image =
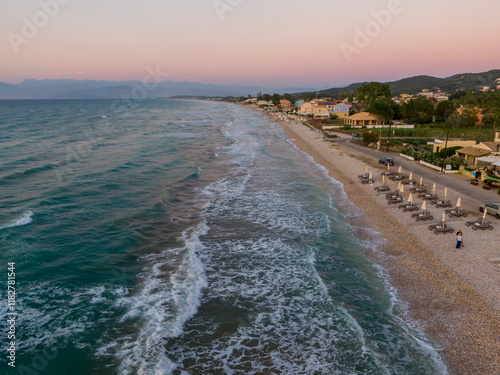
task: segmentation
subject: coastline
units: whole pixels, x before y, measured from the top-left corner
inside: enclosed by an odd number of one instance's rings
[[[440,221],[439,210],[431,207],[435,217],[433,221],[416,224],[409,213],[404,213],[394,205],[388,206],[383,194],[374,192],[373,186],[381,185],[379,172],[383,171],[372,158],[340,145],[334,145],[319,138],[317,132],[301,124],[283,122],[272,116],[267,116],[273,121],[279,123],[292,143],[302,151],[308,154],[319,164],[326,168],[330,176],[342,183],[348,199],[365,214],[361,217],[348,219],[359,228],[374,228],[384,237],[385,243],[376,250],[367,249],[367,256],[386,270],[401,299],[408,305],[407,316],[441,348],[441,354],[451,374],[496,374],[500,368],[500,300],[498,296],[500,268],[487,261],[487,257],[500,256],[492,249],[485,249],[480,243],[498,244],[500,226],[491,231],[473,231],[464,225],[465,221],[473,219],[478,215],[472,214],[466,219],[450,219],[449,223],[455,230],[462,229],[465,235],[464,242],[467,246],[457,251],[455,247],[455,234],[437,235],[427,229],[429,223]],[[365,173],[366,165],[379,182],[372,185],[362,185],[356,176]],[[462,206],[466,209],[478,206],[476,202],[462,196]],[[453,203],[459,197],[448,186],[448,197]],[[395,188],[398,184],[390,181],[391,188]],[[366,232],[358,235],[366,237]]]

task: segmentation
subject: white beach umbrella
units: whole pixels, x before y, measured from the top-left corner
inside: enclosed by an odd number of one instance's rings
[[[426,209],[426,201],[424,200],[422,204],[422,208],[421,208],[424,212]]]
[[[411,204],[413,201],[413,197],[411,192],[408,198],[408,202]]]
[[[433,186],[433,190],[432,191],[434,195],[435,193],[436,185],[434,182]]]
[[[404,192],[404,185],[402,184],[400,184],[400,186],[399,190],[402,195]]]
[[[459,209],[461,206],[461,198],[459,197],[457,201],[456,207],[457,206]]]
[[[442,219],[443,225],[445,222],[445,217],[446,215],[444,211],[443,211],[442,215]]]
[[[368,168],[366,165],[365,169],[365,173],[368,173]]]
[[[399,174],[401,174],[402,170],[402,168],[403,167],[399,166],[398,171]]]
[[[390,165],[391,164],[387,163],[387,168],[389,172],[390,170]]]
[[[484,224],[486,218],[487,212],[487,211],[485,208],[484,213],[482,219],[482,224]]]
[[[421,176],[420,181],[420,183],[418,184],[422,185],[423,184],[423,180]]]
[[[372,177],[372,172],[370,172],[369,175],[369,180],[372,180],[373,176]]]
[[[385,175],[382,175],[382,181],[384,185],[385,183]]]
[[[444,196],[444,200],[446,203],[447,191],[447,187],[445,187]]]
[[[400,190],[401,184],[402,186],[401,182],[402,181],[399,181],[397,190]]]
[[[412,173],[411,171],[409,178],[409,180],[412,180],[412,176],[413,178]]]

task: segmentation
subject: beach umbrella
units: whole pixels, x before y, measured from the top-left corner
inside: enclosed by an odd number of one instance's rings
[[[390,165],[391,164],[387,163],[387,168],[389,172],[390,170]]]
[[[382,181],[385,186],[385,175],[382,175]]]
[[[411,192],[408,198],[408,203],[412,204],[413,200],[413,197]]]
[[[485,208],[484,213],[482,219],[482,223],[484,226],[484,224],[486,217],[487,211]]]
[[[366,165],[365,169],[365,173],[368,173],[368,168]]]
[[[461,198],[459,197],[457,201],[456,207],[460,208],[461,206]]]
[[[409,178],[409,180],[412,180],[412,176],[413,178],[412,173],[411,171]]]
[[[402,195],[404,192],[404,185],[402,184],[400,184],[400,186],[399,190]]]
[[[372,172],[370,172],[369,175],[369,179],[372,180]]]
[[[434,195],[435,193],[436,185],[434,182],[433,187],[433,191],[432,189]]]
[[[401,185],[401,181],[399,181],[397,190],[400,190]]]
[[[446,202],[447,192],[447,187],[445,187],[444,196],[444,202]]]
[[[418,184],[422,185],[423,184],[423,180],[421,176],[420,181],[420,183]]]
[[[445,217],[446,215],[444,211],[443,210],[442,219],[443,225],[445,222]]]
[[[402,170],[402,168],[403,167],[399,166],[398,171],[399,174],[401,174]]]
[[[422,208],[421,208],[424,212],[426,209],[426,201],[424,200],[422,204]]]

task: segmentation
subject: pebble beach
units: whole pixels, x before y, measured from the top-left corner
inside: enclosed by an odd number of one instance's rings
[[[359,217],[349,218],[359,227],[372,228],[382,234],[385,240],[381,250],[367,252],[367,256],[387,270],[392,284],[397,287],[399,297],[409,305],[406,314],[442,348],[442,354],[453,374],[500,374],[500,263],[493,261],[500,256],[500,221],[490,215],[485,219],[494,225],[494,230],[475,230],[465,225],[466,221],[483,218],[478,209],[480,202],[461,196],[462,207],[468,214],[466,218],[446,218],[447,225],[455,230],[451,233],[437,234],[428,229],[429,225],[441,221],[444,208],[437,208],[427,203],[427,208],[433,216],[434,220],[417,222],[410,213],[398,208],[398,204],[388,205],[384,193],[376,192],[374,187],[382,185],[381,173],[387,170],[373,158],[342,145],[322,139],[318,132],[298,122],[280,122],[276,116],[270,116],[273,120],[279,122],[287,133],[289,138],[299,149],[313,157],[316,162],[326,168],[331,176],[342,183],[349,200],[365,213]],[[373,173],[374,184],[362,184],[357,176],[367,171]],[[452,186],[447,186],[447,199],[455,204],[459,197]],[[464,234],[464,247],[456,249],[456,232],[460,229]],[[392,192],[399,183],[386,180]],[[436,186],[436,192],[441,196],[446,186]],[[414,196],[413,202],[421,206],[422,200]],[[402,194],[407,203],[409,190]],[[348,215],[349,204],[343,208]],[[428,186],[432,186],[432,181],[424,181]],[[369,231],[360,235],[369,236]],[[456,176],[458,182],[462,177]]]

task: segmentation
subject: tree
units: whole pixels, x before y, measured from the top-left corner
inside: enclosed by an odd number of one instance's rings
[[[290,94],[289,93],[285,93],[284,95],[283,93],[283,99],[285,99],[289,101],[293,104],[295,103],[295,98]]]
[[[461,115],[456,112],[452,115],[448,117],[447,122],[447,126],[451,128],[468,127],[472,127],[476,125],[478,121],[478,116],[473,110],[465,109]]]
[[[379,139],[378,135],[368,130],[366,130],[362,133],[362,137],[363,141],[367,147],[371,144],[379,141]]]
[[[272,101],[275,106],[281,105],[280,104],[281,96],[279,95],[280,94],[274,93],[271,98]]]
[[[385,98],[391,98],[391,93],[389,84],[382,83],[378,82],[373,82],[369,83],[365,83],[354,91],[358,94],[364,95],[368,104],[378,99]],[[358,100],[360,100],[359,97],[358,95]]]
[[[263,94],[262,98],[264,99],[262,100],[269,101],[271,100],[271,95],[269,94]]]
[[[411,122],[419,124],[429,123],[432,121],[433,115],[435,111],[435,107],[433,103],[424,96],[421,96],[416,99],[413,99],[406,103],[401,106],[401,113],[406,122],[410,123]]]
[[[394,118],[394,110],[393,110],[389,100],[385,99],[382,99],[374,101],[369,105],[368,110],[369,113],[380,117],[383,119],[384,123],[388,123],[390,121]]]
[[[445,100],[446,101],[442,101],[437,104],[435,113],[436,115],[437,121],[446,121],[450,115],[454,113],[455,109],[453,104],[451,101]]]
[[[302,93],[300,96],[301,99],[307,102],[308,101],[312,100],[314,97],[315,96],[311,93],[307,92],[308,93]]]

